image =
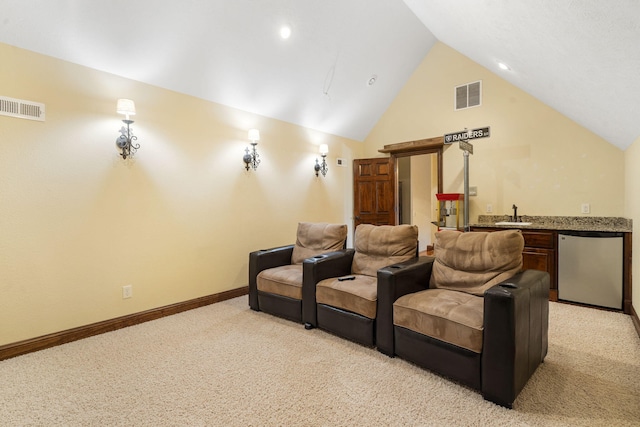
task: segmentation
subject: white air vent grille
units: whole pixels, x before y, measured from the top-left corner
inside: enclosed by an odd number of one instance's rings
[[[482,95],[482,81],[478,81],[455,87],[454,100],[455,110],[459,110],[479,106],[481,105]]]
[[[0,115],[40,121],[45,121],[45,104],[40,103],[0,96]]]

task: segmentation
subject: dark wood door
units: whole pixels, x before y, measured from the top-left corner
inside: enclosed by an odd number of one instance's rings
[[[363,223],[378,225],[395,225],[395,167],[394,158],[359,159],[354,160],[354,228]]]

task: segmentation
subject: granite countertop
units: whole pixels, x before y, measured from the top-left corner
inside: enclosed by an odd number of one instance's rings
[[[509,221],[508,217],[504,215],[478,215],[478,222],[470,225],[472,227],[502,228],[509,229],[515,228],[526,229],[538,229],[572,231],[589,231],[612,232],[632,232],[633,227],[631,219],[619,217],[601,217],[585,216],[575,217],[553,216],[522,216],[522,222],[531,222],[531,225],[512,224],[506,225],[496,225],[496,222]]]

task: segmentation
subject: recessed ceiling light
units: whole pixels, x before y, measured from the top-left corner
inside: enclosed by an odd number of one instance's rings
[[[280,35],[283,39],[287,39],[290,37],[291,33],[291,29],[290,27],[285,25],[286,26],[282,26],[280,30]]]
[[[511,69],[508,65],[502,62],[498,62],[498,64],[499,68],[506,71],[510,71]]]

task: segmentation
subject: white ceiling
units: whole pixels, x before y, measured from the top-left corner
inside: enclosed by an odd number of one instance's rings
[[[621,149],[628,148],[640,134],[640,0],[451,0],[403,0],[438,39],[483,66],[498,73],[505,79]],[[496,67],[498,60],[508,64],[513,71],[506,73]],[[539,124],[544,131],[544,123]]]
[[[185,0],[0,0],[0,42],[12,45],[226,105],[344,137],[363,141],[437,39],[501,76],[620,148],[627,148],[640,134],[640,78],[640,0],[549,0],[525,1],[503,0]],[[292,35],[287,41],[280,38],[279,29],[284,23],[292,27]],[[513,70],[505,73],[497,68],[497,60],[507,63]],[[367,85],[372,75],[378,76],[374,85]]]

